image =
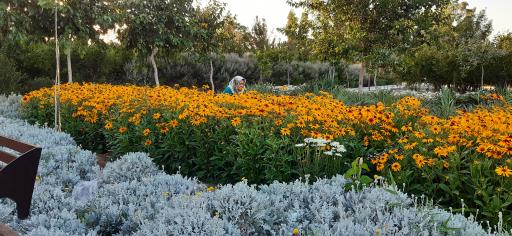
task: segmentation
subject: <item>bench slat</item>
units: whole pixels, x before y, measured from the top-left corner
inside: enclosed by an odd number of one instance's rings
[[[12,155],[13,154],[10,154],[1,150],[0,151],[0,161],[5,163],[8,164],[15,160],[16,160],[17,157]]]
[[[3,146],[21,153],[24,153],[29,151],[35,148],[34,146],[17,141],[4,137],[0,136],[0,146]]]

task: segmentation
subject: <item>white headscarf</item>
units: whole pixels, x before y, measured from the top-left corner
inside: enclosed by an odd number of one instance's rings
[[[243,93],[245,89],[243,91],[239,92],[235,89],[239,86],[238,85],[243,81],[244,83],[246,80],[246,79],[240,76],[236,76],[229,82],[229,86],[231,90],[232,90],[234,94]]]

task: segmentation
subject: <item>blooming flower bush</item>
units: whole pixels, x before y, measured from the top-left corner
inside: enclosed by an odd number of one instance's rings
[[[252,186],[243,181],[233,185],[222,186],[217,189],[209,188],[193,179],[184,178],[180,175],[168,175],[157,169],[145,153],[131,153],[108,165],[102,173],[94,164],[95,158],[93,153],[77,148],[70,136],[42,127],[31,126],[24,122],[0,117],[0,134],[44,147],[36,184],[30,218],[24,221],[16,220],[14,203],[4,199],[0,200],[0,223],[8,225],[24,235],[241,235],[256,234],[287,235],[291,234],[302,235],[443,235],[448,232],[453,235],[509,235],[502,231],[494,233],[485,229],[473,219],[434,208],[422,198],[412,198],[389,186],[365,188],[361,191],[345,190],[346,180],[339,176],[329,179],[321,179],[309,184],[299,180],[288,184],[274,183],[270,185]],[[80,181],[98,181],[99,188],[94,196],[85,203],[75,200],[71,192]]]
[[[211,183],[234,183],[244,177],[250,183],[270,183],[275,180],[290,181],[309,175],[313,177],[330,177],[347,172],[356,158],[365,157],[365,162],[371,162],[370,171],[364,171],[367,176],[380,175],[400,186],[404,185],[406,193],[425,194],[446,207],[459,205],[462,198],[467,212],[480,215],[494,223],[498,222],[498,213],[502,211],[505,224],[512,221],[512,193],[512,162],[512,106],[498,95],[485,95],[486,105],[470,111],[461,111],[447,118],[434,117],[415,97],[406,97],[391,105],[347,106],[326,93],[320,95],[284,96],[250,92],[239,96],[217,95],[195,89],[162,87],[158,88],[84,84],[69,84],[62,87],[64,129],[86,148],[108,150],[119,156],[131,152],[145,151],[149,153],[155,162],[169,173],[181,173]],[[23,112],[28,121],[43,123],[52,120],[52,89],[43,89],[24,95]],[[345,152],[335,153],[331,145],[316,149],[315,154],[307,153],[308,148],[295,146],[308,138],[343,145]]]

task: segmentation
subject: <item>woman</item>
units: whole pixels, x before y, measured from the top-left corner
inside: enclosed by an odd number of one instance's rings
[[[233,95],[237,95],[243,93],[245,90],[246,79],[240,76],[236,76],[231,80],[226,88],[225,87],[224,93],[230,94]]]

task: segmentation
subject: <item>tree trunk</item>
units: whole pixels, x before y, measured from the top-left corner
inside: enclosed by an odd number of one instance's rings
[[[347,88],[350,88],[350,80],[348,70],[348,68],[346,68],[345,71],[347,82]]]
[[[287,67],[287,83],[289,87],[290,85],[290,69],[288,65]]]
[[[481,68],[481,90],[483,89],[484,83],[484,66],[482,63]]]
[[[211,58],[210,61],[210,79],[211,87],[214,94],[215,92],[215,87],[213,79],[213,75],[214,71],[213,62]]]
[[[55,23],[54,27],[55,35],[55,42],[56,64],[56,73],[54,91],[54,122],[55,128],[57,131],[61,131],[62,124],[61,121],[61,116],[60,95],[60,53],[58,35],[58,12],[56,7],[55,9]]]
[[[377,87],[377,77],[378,71],[375,71],[374,78],[374,87]]]
[[[70,46],[66,49],[67,61],[68,77],[68,83],[73,83],[72,69],[71,54],[71,46]]]
[[[358,88],[361,92],[363,88],[364,79],[365,75],[365,63],[363,62],[361,62],[361,68],[359,74],[359,81]]]
[[[158,48],[156,47],[154,48],[153,48],[152,52],[149,58],[150,61],[153,67],[154,73],[154,77],[156,86],[159,87],[160,85],[159,81],[158,70],[155,59],[155,55],[157,54],[158,50]]]

